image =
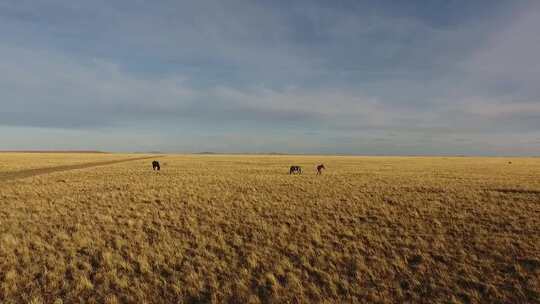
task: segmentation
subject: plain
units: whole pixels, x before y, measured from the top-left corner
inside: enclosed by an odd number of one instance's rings
[[[406,302],[441,303],[540,303],[540,158],[282,156],[218,155],[157,155],[162,171],[152,171],[151,158],[71,170],[54,170],[23,178],[11,174],[19,170],[132,158],[145,155],[106,154],[50,156],[51,155],[0,154],[0,168],[8,177],[0,181],[0,302],[7,303],[172,303],[234,302],[239,303],[338,303],[389,303]],[[303,175],[288,175],[289,165],[301,165],[305,171]],[[316,177],[315,166],[323,162],[328,170]]]

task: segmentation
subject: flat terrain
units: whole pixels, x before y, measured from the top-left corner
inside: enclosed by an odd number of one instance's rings
[[[88,163],[122,159],[133,157],[141,157],[141,154],[119,154],[97,153],[26,153],[2,152],[0,155],[0,178],[8,172],[16,172],[29,169],[44,168]]]
[[[382,157],[168,155],[155,156],[162,164],[162,172],[152,172],[149,158],[99,165],[102,161],[123,160],[146,155],[98,154],[52,155],[0,154],[0,176],[47,167],[50,171],[0,180],[0,303],[222,303],[340,303],[540,303],[540,158]],[[304,175],[288,176],[288,167],[293,164],[304,166]],[[315,176],[314,167],[323,162],[328,170],[321,176]],[[92,166],[65,167],[86,162]]]
[[[89,168],[99,166],[111,165],[129,161],[139,160],[153,158],[155,157],[150,156],[146,156],[140,157],[133,157],[118,159],[116,158],[108,160],[101,160],[93,162],[79,163],[61,165],[44,167],[14,170],[4,172],[0,174],[0,181],[4,182],[11,180],[31,177],[41,175],[64,171]]]

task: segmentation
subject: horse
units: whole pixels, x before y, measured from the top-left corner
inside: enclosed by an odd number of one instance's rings
[[[161,171],[160,170],[160,166],[159,162],[154,160],[152,163],[153,170]]]
[[[300,166],[291,166],[290,169],[289,174],[302,174],[302,170]]]
[[[321,164],[316,167],[317,173],[317,175],[321,175],[323,170],[325,170],[326,169],[324,165],[325,164]]]

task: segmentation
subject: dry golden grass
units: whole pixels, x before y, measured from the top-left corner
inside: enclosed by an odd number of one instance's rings
[[[0,154],[0,177],[3,173],[29,169],[51,167],[63,165],[70,165],[79,164],[97,161],[103,161],[119,159],[123,159],[129,157],[134,157],[141,156],[138,154],[120,154],[98,153],[27,153],[5,152]]]
[[[0,183],[0,303],[172,303],[234,302],[239,303],[390,303],[409,302],[444,303],[540,303],[540,158],[319,157],[311,156],[212,156],[160,156],[162,172],[152,172],[149,160],[140,160],[107,166],[59,172]],[[288,176],[290,164],[301,164],[306,172],[300,176]],[[322,161],[328,169],[322,176],[315,176],[314,166]],[[20,160],[21,155],[0,155],[2,164]],[[30,166],[42,166],[37,161]]]

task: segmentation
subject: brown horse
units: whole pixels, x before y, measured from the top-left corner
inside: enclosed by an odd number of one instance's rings
[[[321,175],[323,170],[325,170],[326,169],[324,165],[325,164],[321,164],[316,167],[317,171],[317,175]]]

